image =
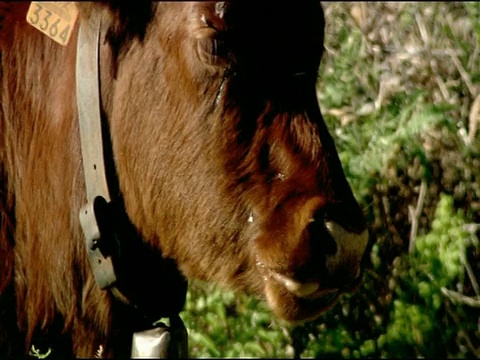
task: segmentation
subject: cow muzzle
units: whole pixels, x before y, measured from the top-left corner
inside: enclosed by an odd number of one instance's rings
[[[270,307],[277,316],[291,322],[301,322],[314,319],[322,313],[333,306],[342,294],[355,292],[361,283],[362,277],[362,262],[368,242],[368,232],[365,228],[357,232],[349,231],[334,221],[311,218],[303,222],[297,219],[292,221],[304,229],[286,235],[300,239],[290,240],[285,238],[278,240],[277,244],[273,245],[273,239],[267,240],[263,239],[263,247],[257,247],[256,258],[256,266],[262,276],[265,296]]]

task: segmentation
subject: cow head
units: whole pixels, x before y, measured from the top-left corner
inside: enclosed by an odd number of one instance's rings
[[[316,97],[317,73],[322,53],[324,21],[322,9],[317,1],[289,2],[264,1],[254,4],[242,0],[227,2],[184,3],[140,2],[129,10],[127,5],[93,6],[90,11],[103,11],[101,58],[102,101],[109,124],[120,191],[132,222],[150,245],[161,249],[164,256],[175,260],[185,275],[264,295],[275,315],[290,321],[313,319],[333,304],[341,294],[357,287],[361,276],[361,264],[368,238],[363,216],[344,175],[334,144],[324,123]]]

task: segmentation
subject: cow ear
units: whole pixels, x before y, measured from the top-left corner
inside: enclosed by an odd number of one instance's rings
[[[232,60],[232,55],[230,51],[226,18],[228,14],[228,4],[225,2],[207,2],[203,3],[198,2],[193,5],[190,26],[190,31],[195,43],[195,49],[200,60],[209,65],[223,65],[227,62]]]
[[[14,25],[19,22],[26,22],[26,17],[29,5],[29,2],[0,2],[0,51],[3,51],[10,43],[13,37],[13,33]]]

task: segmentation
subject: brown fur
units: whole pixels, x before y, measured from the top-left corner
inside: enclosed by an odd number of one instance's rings
[[[315,83],[323,39],[323,18],[317,4],[283,6],[268,4],[253,11],[242,1],[229,3],[223,19],[215,15],[214,3],[152,3],[143,1],[130,8],[122,3],[79,5],[81,22],[95,10],[103,13],[101,60],[102,105],[108,121],[121,198],[131,222],[152,251],[160,251],[165,258],[173,259],[186,278],[197,278],[263,295],[265,282],[256,265],[259,259],[271,269],[304,280],[320,277],[327,288],[349,280],[331,275],[313,265],[324,262],[325,250],[322,241],[312,241],[312,234],[305,230],[311,218],[319,213],[355,233],[364,231],[363,217],[344,176],[332,140],[324,124],[315,97]],[[128,343],[132,328],[110,293],[96,287],[87,259],[77,213],[86,202],[76,113],[75,76],[76,32],[67,47],[57,45],[24,21],[28,3],[1,4],[0,13],[1,88],[0,127],[0,300],[7,305],[15,295],[18,328],[0,312],[0,337],[12,340],[20,330],[27,349],[36,333],[65,333],[64,346],[77,356],[92,356],[99,345],[105,343],[108,357],[124,350],[121,339]],[[280,305],[273,312],[290,320],[302,320],[324,310],[277,289]],[[161,278],[163,274],[148,274],[149,279]],[[205,15],[209,26],[204,25],[200,15]],[[0,344],[0,353],[8,348]],[[246,221],[253,214],[253,224]]]

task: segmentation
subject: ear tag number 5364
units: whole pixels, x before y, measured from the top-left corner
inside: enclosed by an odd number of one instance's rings
[[[27,22],[58,43],[65,46],[69,41],[78,13],[78,11],[75,4],[70,2],[42,2],[32,1],[26,16]]]

